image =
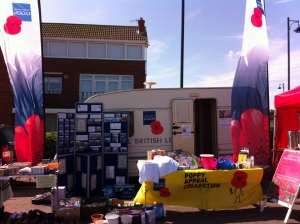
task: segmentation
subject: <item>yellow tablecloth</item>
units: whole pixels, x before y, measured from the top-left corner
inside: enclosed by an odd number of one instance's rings
[[[159,202],[167,205],[175,205],[186,206],[209,210],[210,209],[231,209],[238,208],[261,202],[263,199],[262,189],[260,184],[263,176],[263,168],[253,168],[249,169],[221,170],[207,170],[203,169],[189,170],[179,170],[166,175],[160,178],[160,183],[157,184],[153,182],[149,181],[144,182],[133,201],[148,205]]]

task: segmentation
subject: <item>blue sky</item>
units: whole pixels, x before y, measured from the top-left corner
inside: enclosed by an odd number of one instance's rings
[[[181,24],[182,0],[40,0],[41,6],[42,22],[113,25],[136,26],[140,16],[144,19],[150,45],[148,49],[147,60],[147,81],[153,81],[158,83],[151,88],[180,88],[181,34]],[[184,75],[183,87],[232,87],[239,56],[242,46],[246,0],[185,0],[184,41]],[[292,20],[300,20],[300,15],[296,9],[300,9],[300,0],[266,0],[265,6],[266,10],[266,19],[269,43],[269,61],[268,65],[269,75],[270,110],[274,108],[274,95],[282,93],[282,89],[278,89],[279,84],[284,83],[285,92],[288,88],[287,77],[287,16]],[[300,85],[300,34],[292,32],[297,28],[297,23],[290,22],[291,29],[290,34],[290,89]]]

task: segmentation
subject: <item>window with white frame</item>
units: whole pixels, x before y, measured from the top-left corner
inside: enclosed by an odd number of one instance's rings
[[[127,58],[130,59],[142,59],[142,46],[138,45],[128,45],[127,48]]]
[[[106,44],[102,43],[89,43],[88,46],[88,58],[106,58]]]
[[[124,59],[125,57],[125,45],[123,44],[108,44],[107,47],[107,58],[118,59]]]
[[[49,56],[63,57],[67,57],[67,42],[50,42],[49,45]]]
[[[64,41],[66,42],[60,41],[43,41],[43,55],[46,56],[53,57],[76,58],[90,58],[107,59],[111,59],[140,60],[144,60],[143,51],[143,45],[135,44],[137,45],[129,44],[112,44],[108,43],[86,42],[78,42]]]
[[[47,93],[57,94],[61,94],[62,90],[62,78],[60,77],[44,77],[44,92]]]
[[[86,43],[82,42],[70,42],[69,45],[68,56],[71,57],[75,57],[82,58],[86,57]]]
[[[80,102],[83,102],[90,97],[96,94],[102,93],[109,92],[124,90],[133,89],[133,76],[128,76],[108,75],[81,75],[80,78]]]

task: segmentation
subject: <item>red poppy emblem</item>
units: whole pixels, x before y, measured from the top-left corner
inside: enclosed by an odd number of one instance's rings
[[[151,129],[151,132],[155,135],[160,135],[164,130],[163,126],[160,125],[162,124],[158,121],[153,121],[153,123],[152,121],[150,125]]]
[[[163,197],[169,197],[171,194],[168,188],[163,188],[161,189],[160,190],[160,196]]]
[[[251,17],[251,22],[253,25],[253,26],[257,27],[261,27],[262,25],[262,12],[260,8],[254,8],[254,13]]]
[[[247,178],[248,176],[246,172],[240,171],[236,171],[233,176],[232,181],[231,179],[231,184],[236,188],[242,188],[246,186],[247,184]]]
[[[44,121],[40,119],[38,115],[33,115],[29,117],[25,123],[25,127],[21,126],[16,126],[15,129],[15,148],[18,149],[17,157],[19,155],[20,158],[25,159],[28,161],[32,162],[32,165],[35,165],[39,163],[44,156],[44,136],[40,134],[44,132]],[[32,147],[32,152],[28,152],[28,147]],[[22,162],[26,162],[24,161],[19,161]]]
[[[6,19],[6,23],[4,25],[4,29],[7,34],[14,35],[20,33],[21,29],[22,20],[19,17],[15,16],[10,16]]]

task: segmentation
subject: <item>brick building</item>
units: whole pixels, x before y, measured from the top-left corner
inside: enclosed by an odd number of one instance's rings
[[[83,102],[89,97],[98,93],[123,90],[144,88],[144,83],[146,80],[146,58],[148,45],[148,38],[144,20],[140,17],[137,26],[121,26],[99,25],[75,24],[51,23],[42,23],[42,35],[44,90],[45,120],[45,131],[56,130],[57,112],[74,112],[75,102]],[[1,52],[0,57],[0,100],[1,104],[0,111],[0,124],[14,125],[14,114],[13,95],[5,63]]]

